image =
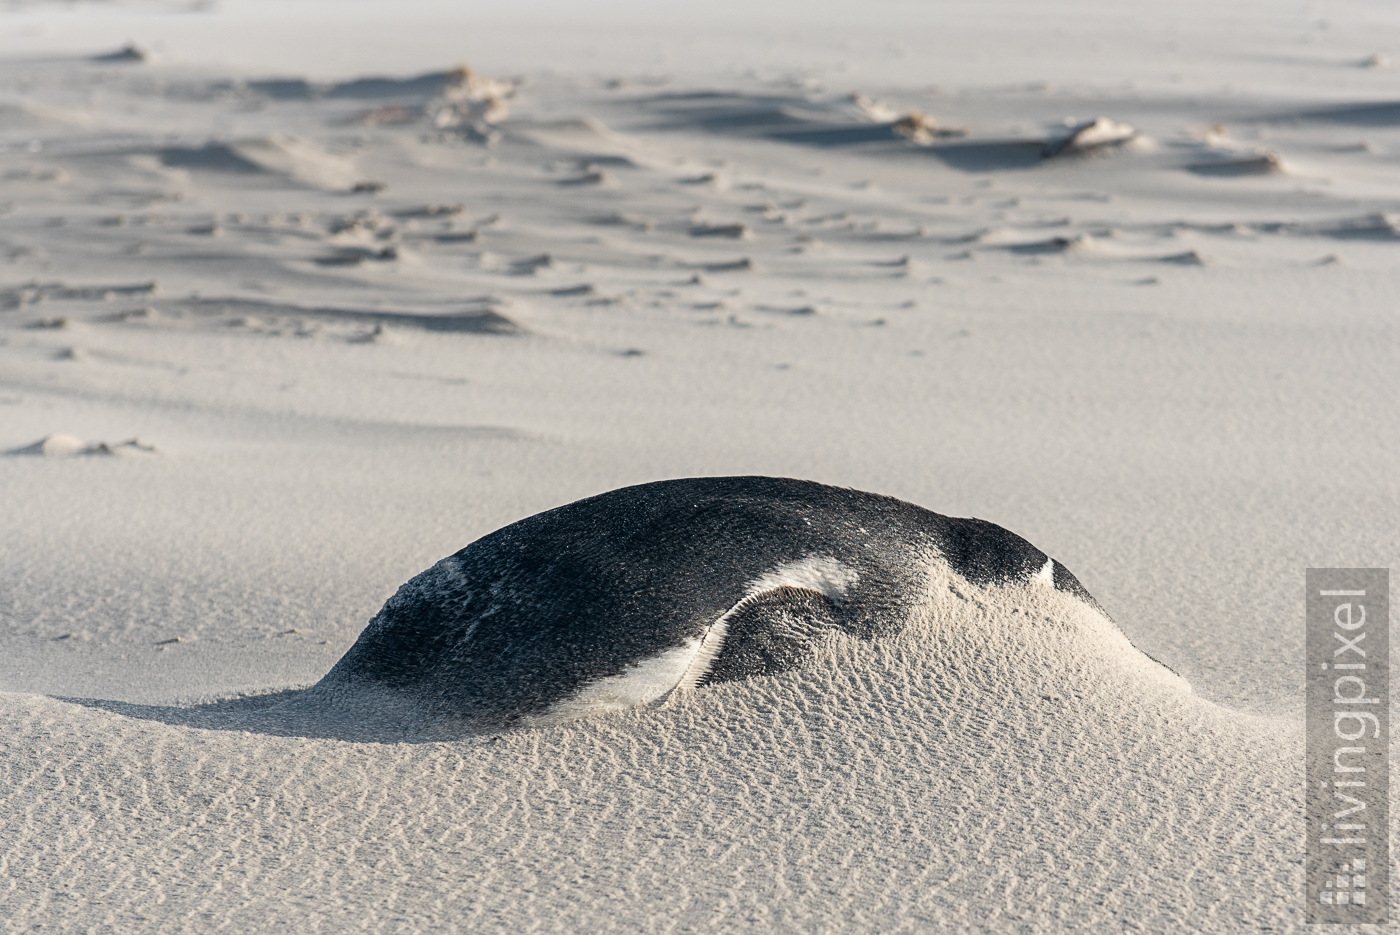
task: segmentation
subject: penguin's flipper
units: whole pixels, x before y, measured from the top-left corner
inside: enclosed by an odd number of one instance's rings
[[[783,672],[800,666],[809,656],[815,644],[838,626],[836,605],[820,591],[783,584],[746,597],[718,619],[711,628],[678,687],[683,689]]]

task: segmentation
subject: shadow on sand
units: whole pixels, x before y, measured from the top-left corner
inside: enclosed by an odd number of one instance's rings
[[[197,729],[249,733],[269,736],[335,740],[360,743],[419,743],[482,740],[502,730],[474,730],[459,724],[446,731],[440,726],[407,727],[398,719],[368,716],[362,711],[349,710],[325,703],[312,688],[287,690],[260,695],[246,696],[187,706],[146,705],[102,699],[60,697],[56,700],[135,719]]]
[[[1283,115],[1283,119],[1301,119],[1355,126],[1380,127],[1392,127],[1400,125],[1400,102],[1390,101],[1386,102],[1369,102],[1324,108],[1287,115]]]
[[[158,307],[207,315],[251,315],[306,319],[353,321],[372,325],[406,327],[435,332],[494,335],[523,335],[527,329],[493,309],[488,298],[464,300],[470,306],[463,310],[437,313],[379,310],[360,310],[332,307],[309,307],[240,298],[185,298],[167,300],[156,303]]]
[[[896,132],[896,121],[871,121],[843,113],[839,104],[816,102],[801,96],[755,96],[717,92],[657,95],[638,103],[661,120],[654,129],[696,131],[733,137],[764,138],[786,143],[819,148],[858,147],[867,152],[914,157],[926,156],[935,158],[951,168],[969,173],[1032,168],[1045,162],[1046,139],[1004,139],[914,144]]]

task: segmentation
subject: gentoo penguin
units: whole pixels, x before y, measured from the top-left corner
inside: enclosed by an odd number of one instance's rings
[[[988,521],[947,517],[895,498],[794,479],[743,476],[667,480],[619,489],[534,515],[483,537],[402,585],[315,690],[321,697],[370,693],[418,724],[447,721],[490,728],[544,724],[616,709],[664,703],[671,695],[710,684],[784,672],[800,665],[819,641],[836,631],[867,640],[897,633],[927,608],[931,568],[958,576],[972,587],[1015,586],[1058,589],[1102,611],[1070,571],[1020,537]]]

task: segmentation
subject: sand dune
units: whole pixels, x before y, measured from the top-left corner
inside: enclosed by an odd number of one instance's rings
[[[167,166],[205,171],[254,173],[265,172],[284,176],[309,185],[331,189],[350,188],[358,177],[352,166],[345,161],[332,156],[314,144],[292,137],[276,135],[264,138],[231,143],[207,143],[198,148],[170,148],[160,151],[161,162]]]

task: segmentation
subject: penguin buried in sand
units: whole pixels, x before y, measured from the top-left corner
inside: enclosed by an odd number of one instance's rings
[[[531,516],[479,539],[401,586],[311,694],[344,708],[390,717],[410,730],[453,724],[469,730],[540,726],[619,709],[663,704],[678,693],[717,683],[785,672],[801,665],[821,642],[836,633],[867,640],[897,634],[914,622],[939,616],[941,601],[1010,593],[1029,602],[1068,597],[1090,612],[1092,626],[1152,667],[1157,667],[1135,650],[1070,571],[1021,538],[986,520],[950,518],[893,498],[799,480],[761,477],[718,477],[661,481],[616,490]]]

